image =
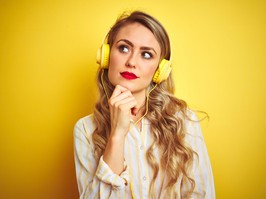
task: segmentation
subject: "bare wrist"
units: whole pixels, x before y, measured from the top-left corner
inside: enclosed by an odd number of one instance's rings
[[[111,131],[109,139],[113,139],[115,141],[124,140],[127,134],[127,133],[117,130],[113,131]]]

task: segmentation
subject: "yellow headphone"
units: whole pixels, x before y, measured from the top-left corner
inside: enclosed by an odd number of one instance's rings
[[[171,62],[170,60],[162,59],[153,77],[153,82],[157,84],[159,84],[163,81],[167,79],[171,71]],[[108,69],[109,64],[110,46],[109,44],[105,43],[103,43],[101,47],[99,49],[97,53],[97,62],[102,69]]]

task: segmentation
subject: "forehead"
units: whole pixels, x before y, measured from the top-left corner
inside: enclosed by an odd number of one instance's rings
[[[148,46],[161,49],[159,43],[152,32],[146,27],[143,25],[137,22],[135,22],[133,23],[127,24],[119,29],[115,38],[115,42],[119,41],[121,39],[126,39],[132,42],[133,44],[143,46]]]

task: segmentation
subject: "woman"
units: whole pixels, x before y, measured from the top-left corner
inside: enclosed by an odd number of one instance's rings
[[[97,60],[100,66],[98,73],[98,84],[100,95],[93,114],[79,120],[76,125],[74,131],[75,158],[76,170],[80,198],[134,198],[138,199],[149,198],[215,198],[214,184],[210,162],[199,124],[194,113],[188,109],[186,103],[174,96],[174,89],[170,63],[170,44],[168,36],[162,25],[151,16],[142,12],[136,11],[129,14],[124,14],[116,22],[110,30],[103,45],[100,50]]]

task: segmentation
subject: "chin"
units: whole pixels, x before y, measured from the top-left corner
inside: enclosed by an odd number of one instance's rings
[[[132,85],[130,85],[127,83],[120,82],[116,84],[115,83],[115,87],[117,85],[119,85],[131,91],[132,93],[133,87],[132,89]]]
[[[136,92],[136,88],[135,87],[132,83],[124,82],[115,82],[114,84],[112,83],[113,86],[115,86],[119,85],[127,89],[131,92],[134,93],[132,92]]]

